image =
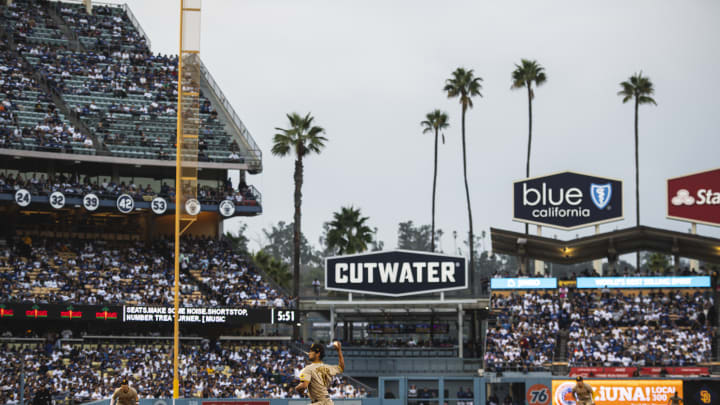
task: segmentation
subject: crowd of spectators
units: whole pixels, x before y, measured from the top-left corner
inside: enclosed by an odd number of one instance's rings
[[[716,319],[713,299],[710,293],[674,291],[670,292],[656,291],[645,293],[629,293],[606,290],[601,292],[575,292],[562,306],[570,315],[568,346],[569,361],[572,366],[687,366],[709,361],[712,351],[713,326]]]
[[[22,137],[33,149],[72,152],[74,147],[81,153],[104,149],[101,145],[93,145],[93,135],[114,154],[128,157],[174,159],[175,128],[178,69],[177,55],[152,54],[144,37],[132,23],[122,7],[94,6],[92,16],[86,13],[84,6],[75,4],[38,2],[19,0],[3,10],[7,21],[7,29],[14,33],[16,52],[31,63],[14,60],[13,52],[3,43],[2,55],[13,60],[0,62],[5,69],[16,66],[30,79],[29,83],[37,87],[32,77],[36,70],[48,85],[93,133],[85,134],[68,124],[58,112],[47,94],[40,92],[37,110],[48,113],[43,119],[29,127],[14,129],[3,126],[0,136],[0,146],[12,144],[14,148]],[[198,158],[202,161],[243,161],[239,146],[226,132],[209,100],[201,94],[197,104],[203,120],[198,141]],[[52,30],[52,36],[63,37],[63,32],[49,15],[54,6],[64,24],[79,37],[84,49],[80,50],[70,45],[66,39],[60,41],[26,40],[36,26]],[[16,113],[0,119],[9,122],[17,121]],[[24,109],[14,103],[15,108]]]
[[[136,342],[64,343],[28,345],[0,344],[0,404],[16,403],[19,398],[19,383],[21,363],[23,362],[27,378],[25,398],[32,398],[36,389],[50,385],[55,396],[71,399],[77,403],[109,398],[125,376],[142,398],[170,398],[172,394],[172,345],[164,341],[145,340]],[[297,383],[300,371],[307,361],[306,356],[293,352],[286,346],[253,345],[226,343],[214,343],[205,340],[182,344],[179,358],[180,396],[190,398],[299,398],[298,393],[289,389]],[[335,377],[330,393],[333,398],[357,398],[366,396],[365,390],[351,385],[344,377]]]
[[[514,370],[531,371],[543,368],[545,364],[552,360],[556,345],[560,316],[560,308],[558,296],[553,292],[543,292],[537,293],[511,294],[507,296],[493,295],[491,302],[492,309],[497,312],[497,326],[487,331],[485,361],[487,369],[498,371],[510,369]]]
[[[66,241],[51,239],[32,239],[28,237],[0,250],[0,294],[9,302],[64,303],[98,305],[135,303],[139,305],[173,305],[172,286],[175,280],[171,262],[166,256],[159,254],[164,244],[160,242],[150,247],[138,242],[112,246],[103,241]],[[201,294],[198,287],[185,274],[181,274],[181,292],[184,306],[195,306],[212,305],[213,301],[208,299]]]
[[[13,143],[20,143],[42,150],[72,152],[73,143],[87,148],[93,148],[93,142],[63,119],[50,96],[41,89],[28,66],[10,54],[5,43],[0,44],[0,90],[3,94],[0,106],[0,147],[9,147]],[[30,115],[25,114],[26,118],[22,115],[26,112],[39,113]]]
[[[277,307],[288,307],[294,304],[279,290],[263,279],[261,275],[252,269],[244,254],[232,249],[228,240],[224,239],[213,240],[200,238],[187,241],[181,259],[181,268],[195,271],[196,277],[211,289],[221,301],[220,304],[230,306],[244,303],[252,306],[259,305],[271,305]]]
[[[7,301],[47,303],[65,303],[99,305],[106,304],[173,305],[172,287],[174,283],[173,252],[168,248],[169,242],[161,239],[148,244],[141,242],[112,243],[105,241],[38,239],[25,238],[0,251],[0,293]],[[181,252],[182,269],[192,271],[196,269],[206,275],[195,281],[187,272],[181,272],[181,290],[184,306],[265,306],[286,307],[292,305],[291,301],[250,268],[242,254],[236,253],[222,240],[188,238]],[[211,293],[204,294],[201,286]]]
[[[55,176],[33,173],[29,176],[18,173],[0,173],[0,193],[13,193],[20,189],[25,189],[35,195],[48,195],[57,190],[67,196],[82,196],[91,192],[102,198],[116,198],[120,195],[127,194],[138,200],[150,201],[157,196],[173,201],[175,197],[175,188],[166,182],[162,182],[159,189],[155,189],[149,184],[135,184],[132,180],[115,182],[107,178],[102,179],[98,184],[99,178],[87,176],[59,174]],[[231,200],[237,205],[253,205],[257,202],[257,198],[252,189],[246,184],[241,182],[236,190],[228,180],[224,185],[217,187],[212,187],[205,185],[199,185],[197,192],[198,200],[202,203],[217,203],[223,200]]]

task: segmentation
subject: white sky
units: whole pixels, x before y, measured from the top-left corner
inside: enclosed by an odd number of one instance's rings
[[[264,174],[247,178],[263,192],[264,214],[247,220],[251,240],[278,220],[292,221],[292,159],[272,157],[270,149],[274,127],[286,127],[286,112],[313,113],[318,124],[326,128],[329,142],[323,154],[306,159],[302,229],[315,244],[325,221],[344,204],[359,206],[388,248],[396,247],[397,222],[408,220],[430,224],[433,139],[422,134],[419,122],[435,107],[449,112],[451,125],[439,155],[437,226],[447,232],[441,244],[445,251],[453,250],[452,230],[466,236],[467,222],[461,165],[460,108],[456,100],[448,101],[442,91],[444,81],[457,66],[471,68],[484,79],[484,98],[476,101],[467,118],[470,185],[476,234],[492,226],[521,231],[524,225],[512,221],[512,181],[524,177],[527,134],[527,93],[510,90],[510,73],[521,58],[537,59],[547,70],[548,82],[536,91],[531,176],[570,170],[625,180],[625,221],[601,226],[602,232],[635,224],[633,141],[633,108],[617,97],[618,83],[640,69],[655,82],[657,107],[640,107],[641,212],[643,224],[686,232],[690,224],[665,219],[665,182],[667,178],[720,167],[720,115],[718,109],[720,54],[720,3],[712,0],[684,1],[659,0],[565,1],[474,1],[208,0],[203,2],[201,57],[264,152]],[[152,41],[152,51],[177,54],[179,1],[157,0],[129,0],[129,5]],[[568,232],[545,229],[544,233],[566,239],[591,233],[592,229]],[[720,228],[699,225],[699,234],[720,237]]]

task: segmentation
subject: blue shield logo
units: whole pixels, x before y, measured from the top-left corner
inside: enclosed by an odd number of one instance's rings
[[[591,199],[597,208],[601,210],[605,208],[609,204],[612,193],[612,188],[611,183],[603,184],[591,184],[590,191]]]

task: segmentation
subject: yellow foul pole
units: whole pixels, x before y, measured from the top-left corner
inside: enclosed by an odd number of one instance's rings
[[[179,272],[180,240],[180,220],[181,214],[180,209],[181,197],[180,193],[181,187],[182,123],[182,91],[181,76],[182,78],[183,20],[183,0],[180,0],[180,22],[178,66],[177,88],[178,98],[176,140],[176,170],[175,193],[175,212],[174,269],[174,336],[173,371],[173,399],[179,398],[179,377],[178,373],[179,349],[179,304],[180,300],[179,291],[180,276]]]
[[[177,87],[178,97],[177,114],[176,155],[175,210],[174,298],[174,341],[173,364],[173,399],[180,398],[179,381],[179,307],[181,299],[179,290],[180,276],[180,237],[196,219],[200,209],[200,204],[197,200],[198,143],[200,122],[199,112],[200,88],[199,52],[200,44],[200,22],[201,0],[180,0],[180,45],[179,49]]]

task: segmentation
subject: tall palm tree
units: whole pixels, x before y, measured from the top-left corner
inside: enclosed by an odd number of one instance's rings
[[[301,191],[304,178],[303,158],[313,153],[319,154],[324,147],[328,139],[320,135],[326,131],[321,127],[313,125],[314,117],[309,113],[303,116],[296,113],[286,114],[291,126],[287,129],[275,128],[279,132],[274,135],[272,150],[273,155],[283,157],[291,154],[295,155],[294,181],[295,185],[294,194],[294,227],[293,250],[293,294],[296,299],[299,297],[300,263],[301,231],[301,209],[302,195]]]
[[[326,242],[329,248],[333,249],[338,254],[350,254],[363,252],[367,250],[369,244],[373,242],[373,229],[366,225],[366,221],[370,218],[361,216],[360,208],[356,209],[352,207],[342,207],[340,212],[333,213],[333,220],[328,223],[328,229],[326,237]]]
[[[546,76],[543,67],[533,60],[522,59],[520,65],[516,64],[515,69],[512,73],[512,84],[511,89],[516,89],[527,88],[528,96],[528,113],[529,117],[527,158],[526,161],[526,177],[529,178],[530,174],[530,165],[532,134],[532,101],[534,98],[534,91],[532,87],[534,82],[536,87],[546,83]],[[528,225],[526,222],[525,227],[525,232],[528,233]]]
[[[639,185],[639,133],[638,129],[639,115],[639,106],[642,104],[648,104],[657,105],[656,101],[651,97],[654,93],[653,85],[649,78],[642,76],[642,71],[630,77],[629,80],[621,82],[620,85],[623,88],[617,94],[623,97],[622,102],[625,103],[634,99],[635,103],[634,137],[635,143],[635,163],[636,197],[636,225],[640,226],[640,208]],[[639,270],[640,266],[640,257],[638,252],[636,259],[636,269]]]
[[[472,98],[476,96],[482,97],[481,91],[482,87],[481,82],[483,78],[475,77],[472,69],[457,68],[452,74],[451,78],[447,79],[444,88],[448,98],[453,98],[458,97],[461,106],[462,116],[461,125],[462,141],[463,163],[463,171],[466,195],[468,213],[469,229],[469,241],[474,240],[473,233],[473,226],[469,187],[467,177],[466,141],[465,130],[465,116],[468,109],[473,107],[473,102]],[[472,285],[474,274],[474,249],[470,248],[470,284]]]
[[[436,191],[437,172],[438,162],[438,139],[439,131],[449,127],[448,116],[446,113],[436,109],[426,115],[426,120],[422,121],[423,133],[430,133],[434,132],[434,172],[433,179],[432,202],[432,214],[431,237],[431,250],[435,252],[435,213]],[[445,143],[444,134],[442,135],[443,144]]]

